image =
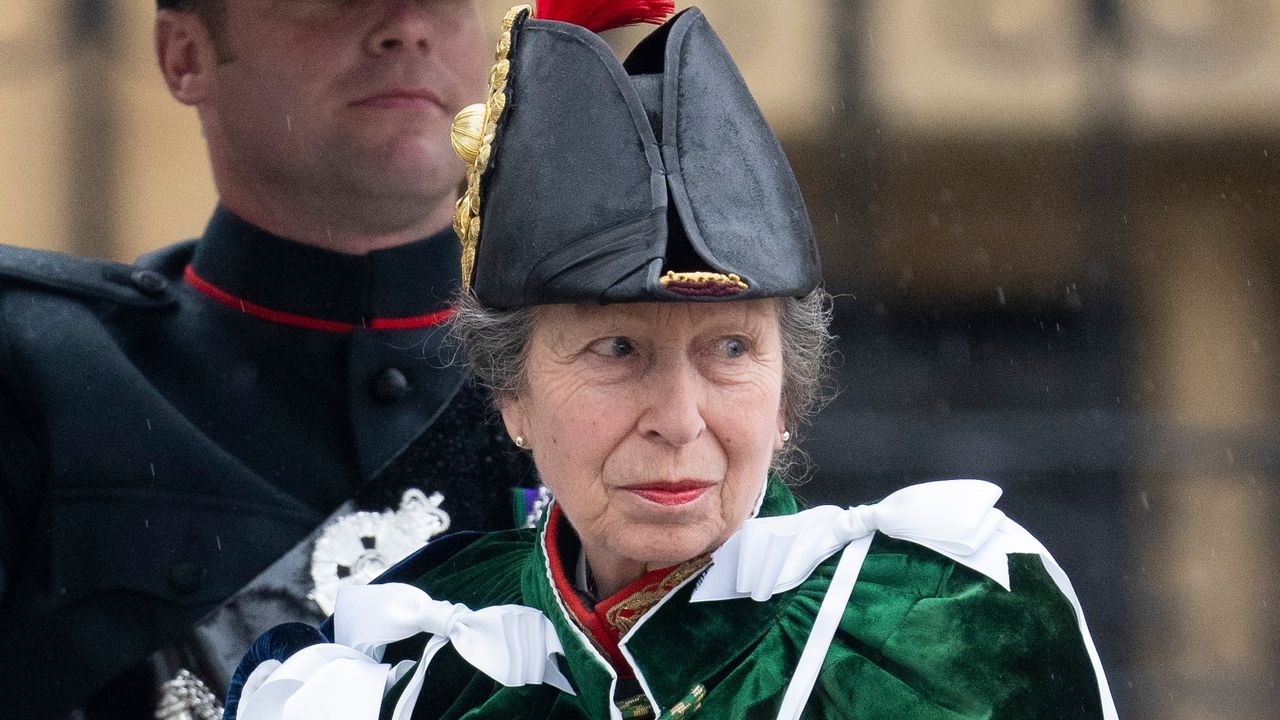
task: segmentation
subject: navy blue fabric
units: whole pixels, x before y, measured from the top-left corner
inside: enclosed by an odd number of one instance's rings
[[[263,634],[255,641],[239,664],[232,678],[226,698],[223,720],[235,720],[241,694],[244,684],[252,672],[263,662],[274,659],[282,662],[306,647],[331,641],[312,626],[301,623],[288,623],[277,626]]]

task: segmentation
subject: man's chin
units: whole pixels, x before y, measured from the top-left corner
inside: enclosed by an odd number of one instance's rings
[[[463,163],[449,148],[423,147],[410,143],[399,143],[370,153],[355,167],[371,181],[389,188],[426,188],[421,192],[432,193],[446,190],[452,194],[463,178]]]
[[[405,202],[432,205],[445,201],[452,202],[462,179],[459,163],[441,163],[432,158],[406,156],[402,155],[383,158],[380,162],[353,163],[343,167],[335,167],[333,172],[346,181],[345,185],[359,197],[367,197],[370,201]]]

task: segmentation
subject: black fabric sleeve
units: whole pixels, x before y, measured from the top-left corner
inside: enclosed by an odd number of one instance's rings
[[[41,432],[32,414],[26,409],[15,391],[16,369],[6,337],[5,318],[0,314],[0,600],[4,599],[18,554],[19,539],[37,519],[39,510],[38,493],[42,483]]]

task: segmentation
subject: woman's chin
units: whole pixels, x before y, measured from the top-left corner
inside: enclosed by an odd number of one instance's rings
[[[637,529],[646,535],[638,542],[628,543],[629,547],[625,548],[621,554],[641,563],[650,570],[676,565],[714,550],[713,545],[719,545],[709,533],[692,531],[690,528],[678,529],[656,526],[647,526]]]

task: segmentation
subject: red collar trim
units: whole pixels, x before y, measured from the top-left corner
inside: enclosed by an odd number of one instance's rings
[[[260,319],[275,323],[315,330],[340,333],[352,331],[360,327],[373,330],[398,330],[430,327],[442,324],[452,315],[453,309],[449,308],[423,315],[397,318],[374,318],[361,325],[300,315],[264,307],[238,297],[219,288],[201,277],[188,265],[184,270],[183,277],[187,284],[198,292],[223,305]]]
[[[558,504],[552,504],[546,526],[544,550],[548,558],[551,576],[555,588],[575,623],[585,632],[600,651],[604,653],[612,666],[624,677],[634,677],[630,667],[620,652],[618,640],[599,617],[583,604],[565,570],[559,550],[559,528],[564,517]]]
[[[548,557],[551,576],[556,589],[575,622],[587,633],[599,650],[606,654],[610,662],[621,677],[632,678],[634,674],[630,665],[621,654],[619,644],[621,637],[633,627],[640,617],[676,586],[709,563],[709,556],[701,556],[685,563],[648,572],[607,598],[601,599],[592,610],[585,606],[569,578],[559,551],[559,530],[563,517],[559,506],[553,504],[548,518],[544,549]]]

